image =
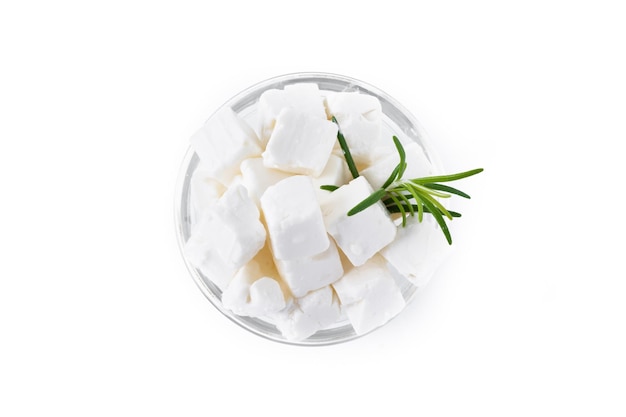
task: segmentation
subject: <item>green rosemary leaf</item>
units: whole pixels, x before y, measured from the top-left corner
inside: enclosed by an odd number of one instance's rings
[[[423,200],[424,204],[427,201],[431,203],[433,205],[438,209],[439,213],[449,218],[449,219],[453,219],[451,215],[445,207],[435,198],[431,195],[425,195],[423,196]]]
[[[409,189],[414,189],[420,194],[429,195],[438,197],[443,198],[449,198],[451,194],[448,194],[434,190],[428,188],[423,185],[418,183],[414,183],[412,179],[411,182],[406,183],[402,184]]]
[[[409,211],[411,216],[414,216],[415,214],[413,207],[409,200],[404,194],[400,193],[398,193],[398,196],[402,203],[407,207]]]
[[[483,168],[475,169],[459,173],[447,175],[435,176],[425,177],[414,179],[409,180],[414,183],[421,184],[439,182],[448,182],[457,180],[478,174],[478,173],[483,172]]]
[[[406,225],[406,212],[403,207],[403,206],[397,198],[397,196],[396,198],[392,192],[390,195],[391,198],[399,209],[402,216],[402,227],[405,227]]]
[[[448,212],[451,216],[453,218],[457,218],[461,217],[461,213],[454,211],[448,210]]]
[[[373,193],[358,204],[347,213],[348,217],[354,215],[360,212],[373,205],[382,199],[385,195],[387,193],[386,190],[381,188]]]
[[[424,210],[422,201],[417,192],[413,187],[407,186],[406,187],[406,183],[404,188],[408,190],[415,201],[417,205],[418,211],[418,221],[421,222],[423,218],[423,212]]]
[[[422,222],[423,218],[423,214],[426,210],[427,213],[426,207],[425,209],[423,202],[422,201],[419,197],[416,199],[418,211],[418,221],[421,222]]]
[[[400,209],[394,204],[393,203],[390,205],[386,205],[387,210],[391,213],[400,213]],[[461,213],[454,211],[449,210],[448,212],[450,213],[453,218],[457,218],[462,217]],[[410,205],[412,206],[413,210],[419,210],[419,208],[421,204],[419,206],[414,204]],[[423,207],[423,212],[431,214],[430,213],[429,209],[425,207]],[[407,208],[403,203],[403,208],[406,210],[404,211],[408,210],[408,206]],[[418,221],[422,222],[420,221],[418,215]]]
[[[433,216],[441,228],[446,238],[446,239],[450,246],[452,243],[452,239],[448,228],[444,218],[436,207],[432,205],[431,200],[430,202],[426,198],[423,202],[425,206]]]
[[[401,213],[400,206],[393,204],[386,206],[386,208],[390,214]],[[404,211],[408,210],[408,206],[407,208],[403,203],[402,208],[406,210]],[[417,207],[416,205],[412,205],[414,210],[418,208]]]
[[[465,198],[470,199],[471,197],[467,194],[455,188],[446,185],[435,183],[427,183],[422,185],[425,186],[425,187],[436,190],[448,192],[449,193],[458,195]]]
[[[409,194],[405,194],[401,192],[397,192],[398,196],[399,196],[409,204],[413,209],[418,211],[418,221],[421,222],[423,218],[423,205],[419,196],[415,189],[405,186],[408,184],[403,184],[397,189],[408,190]],[[390,197],[382,201],[390,212],[396,213],[400,211],[392,211],[389,209],[395,206],[394,202]],[[415,200],[416,204],[414,205],[409,202],[411,198]],[[411,214],[414,215],[414,213]]]
[[[333,115],[331,121],[338,126],[337,138],[345,158],[347,164],[351,174],[355,178],[359,177],[359,174],[346,141],[344,136],[341,131],[339,124]]]
[[[332,192],[339,188],[338,186],[332,185],[323,185],[319,187],[321,188],[320,189]]]
[[[407,166],[406,161],[406,154],[402,144],[396,136],[393,136],[393,140],[399,155],[400,159],[398,166],[399,168],[397,175],[397,176],[398,177],[393,180],[400,180],[402,177],[405,171]],[[382,187],[385,188],[387,187]]]
[[[398,177],[398,173],[400,169],[400,165],[397,165],[392,172],[381,188],[384,189],[385,189],[391,185],[396,179]]]
[[[396,195],[404,200],[405,199],[409,200],[412,198],[414,198],[414,196],[410,194],[404,194],[397,192],[396,191]],[[383,204],[388,205],[393,204],[393,200],[389,197],[383,200],[382,199]]]

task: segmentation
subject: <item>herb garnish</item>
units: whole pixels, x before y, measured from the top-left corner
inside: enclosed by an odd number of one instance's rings
[[[382,200],[389,213],[400,213],[402,217],[402,227],[406,226],[407,215],[413,216],[417,214],[418,222],[422,221],[424,213],[431,214],[440,226],[448,243],[452,245],[452,239],[445,218],[451,220],[455,217],[461,217],[460,213],[447,210],[436,198],[449,198],[453,194],[469,199],[469,195],[455,188],[440,183],[454,181],[478,174],[484,170],[480,168],[454,174],[433,176],[411,179],[402,179],[407,167],[406,154],[402,144],[397,137],[393,135],[393,140],[399,155],[400,160],[381,188],[375,191],[369,196],[348,211],[347,215],[352,216]],[[355,179],[359,176],[346,141],[339,129],[337,137],[351,173]],[[340,187],[333,185],[322,185],[321,189],[333,191]],[[337,124],[337,119],[333,116],[332,121]]]
[[[353,159],[349,148],[345,139],[339,127],[339,125],[334,115],[331,119],[333,123],[337,124],[338,130],[337,134],[337,138],[344,155],[347,164],[351,174],[355,179],[360,176]]]

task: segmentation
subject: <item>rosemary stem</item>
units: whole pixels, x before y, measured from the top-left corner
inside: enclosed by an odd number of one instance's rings
[[[338,126],[337,138],[343,153],[350,172],[355,179],[360,176],[353,159],[346,141],[341,131],[339,124],[333,115],[331,121]]]

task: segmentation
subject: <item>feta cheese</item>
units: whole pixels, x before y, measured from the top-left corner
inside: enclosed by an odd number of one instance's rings
[[[333,283],[343,275],[343,270],[340,258],[336,246],[331,239],[328,249],[314,256],[305,258],[288,260],[276,260],[276,266],[281,276],[288,286],[295,297],[303,297],[307,292],[318,289]]]
[[[243,161],[240,168],[242,173],[242,183],[247,189],[250,196],[259,207],[261,197],[268,187],[290,176],[290,174],[264,166],[262,158],[251,158]]]
[[[321,174],[327,163],[337,136],[337,125],[327,120],[307,115],[288,108],[283,110],[277,117],[275,125],[265,151],[262,155],[265,166],[293,173],[317,176]]]
[[[433,175],[434,171],[430,162],[427,158],[422,148],[416,142],[411,142],[404,146],[407,166],[405,173],[403,174],[403,178],[408,179],[423,177]],[[374,189],[382,187],[392,171],[399,164],[399,156],[397,152],[393,152],[373,164],[366,169],[360,171],[360,174],[365,177]]]
[[[347,212],[373,192],[371,187],[363,176],[355,179],[326,196],[322,201],[321,205],[327,230],[353,265],[357,266],[362,265],[375,254],[393,240],[396,234],[396,227],[381,202],[379,202],[352,216],[347,216]]]
[[[309,293],[305,296],[297,299],[297,304],[302,312],[314,318],[320,329],[326,328],[334,324],[341,315],[339,300],[336,295],[331,286],[325,286],[325,287]]]
[[[424,286],[430,279],[438,267],[451,250],[433,218],[425,216],[420,224],[415,217],[408,217],[406,227],[399,227],[396,238],[393,242],[381,250],[381,254],[396,270],[413,284],[419,287]]]
[[[236,187],[241,185],[245,187],[245,185],[243,183],[243,176],[239,174],[237,175],[235,175],[230,182],[227,187],[228,189]]]
[[[327,120],[323,99],[316,84],[304,83],[285,86],[284,90],[272,89],[262,93],[259,99],[259,114],[261,121],[261,141],[263,145],[267,144],[277,119],[279,113],[285,109],[292,109],[304,114],[321,119]]]
[[[287,340],[298,341],[306,339],[318,331],[328,327],[337,322],[341,316],[341,309],[337,298],[330,285],[314,291],[310,292],[303,297],[295,299],[288,303],[286,308],[277,313],[270,315],[270,319],[274,322],[277,328]]]
[[[279,311],[285,308],[286,304],[284,295],[279,282],[278,273],[273,265],[268,249],[264,248],[249,262],[238,271],[222,294],[222,303],[224,307],[239,315],[246,316],[265,316]],[[265,261],[269,256],[270,262]]]
[[[201,216],[202,212],[215,204],[224,192],[225,188],[221,183],[213,179],[208,171],[202,166],[198,166],[194,171],[190,180],[190,200],[192,224],[197,222]]]
[[[231,279],[237,271],[237,267],[222,260],[215,250],[212,249],[213,217],[204,215],[192,229],[192,233],[190,237],[183,248],[183,252],[188,262],[222,291],[226,289]]]
[[[239,165],[245,159],[260,155],[262,151],[257,137],[253,130],[231,109],[227,107],[220,110],[207,121],[204,126],[193,135],[190,140],[192,147],[202,162],[211,178],[218,180],[224,185],[228,185],[239,172]]]
[[[317,177],[312,177],[312,181],[319,200],[328,195],[329,191],[320,189],[320,186],[325,185],[333,185],[340,186],[345,184],[352,178],[349,172],[349,170],[344,158],[331,154],[325,167],[321,174]]]
[[[266,237],[265,229],[259,219],[259,212],[255,204],[249,197],[246,188],[241,185],[229,188],[218,202],[215,212],[215,218],[218,223],[215,230],[216,234],[213,239],[216,243],[216,249],[221,255],[222,259],[227,260],[235,265],[241,266],[248,261],[263,247]]]
[[[330,94],[326,97],[326,104],[329,114],[335,117],[350,149],[354,161],[359,165],[368,165],[377,159],[382,154],[387,153],[395,147],[391,138],[385,138],[381,135],[382,117],[382,111],[380,102],[376,97],[356,92],[341,92]]]
[[[254,316],[264,316],[283,309],[286,305],[284,295],[280,286],[280,285],[276,279],[267,277],[262,277],[253,282],[249,289],[250,299],[250,306],[249,315]]]
[[[405,305],[404,299],[394,280],[381,257],[377,255],[361,266],[351,269],[338,281],[332,284],[357,335],[362,335],[386,323],[403,309]]]
[[[263,246],[266,238],[265,229],[259,219],[259,212],[255,204],[248,196],[247,190],[240,185],[228,189],[215,205],[211,207],[204,213],[197,227],[192,230],[191,236],[185,246],[185,254],[191,263],[223,290],[236,271],[255,256]]]
[[[270,238],[272,251],[276,259],[284,260],[299,259],[314,256],[328,249],[330,243],[311,179],[306,176],[291,176],[267,188],[260,201],[265,218]]]

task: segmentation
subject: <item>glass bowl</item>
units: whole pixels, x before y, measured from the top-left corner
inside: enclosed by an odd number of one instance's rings
[[[440,172],[440,164],[426,139],[424,132],[416,120],[406,109],[387,94],[375,87],[366,83],[346,76],[327,73],[296,73],[280,76],[263,81],[243,91],[224,103],[222,107],[228,106],[253,127],[257,127],[257,105],[260,94],[269,89],[281,89],[287,85],[299,83],[316,83],[322,92],[359,92],[377,97],[380,101],[383,115],[382,122],[382,134],[402,136],[406,139],[414,141],[421,145],[435,172]],[[347,319],[337,323],[333,327],[319,331],[305,340],[293,341],[285,339],[272,323],[256,318],[237,315],[223,307],[221,300],[222,291],[187,260],[182,249],[190,236],[191,228],[190,181],[195,170],[199,164],[199,159],[193,149],[189,148],[182,163],[177,183],[175,197],[175,222],[178,244],[190,274],[202,292],[215,307],[225,316],[243,328],[259,336],[275,341],[289,344],[310,346],[334,344],[351,340],[364,335],[357,335]],[[405,280],[397,280],[404,298],[407,304],[412,300],[417,288]]]

